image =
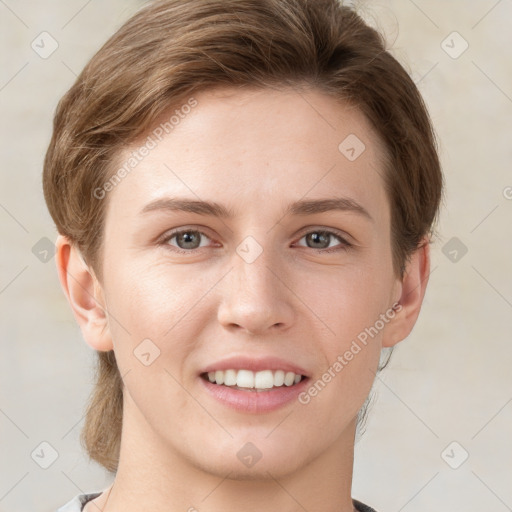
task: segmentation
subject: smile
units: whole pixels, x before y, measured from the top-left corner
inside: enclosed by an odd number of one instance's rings
[[[264,370],[255,372],[245,369],[229,369],[223,370],[210,371],[201,375],[204,379],[208,379],[212,383],[247,391],[263,391],[284,386],[292,386],[299,383],[304,377],[291,371],[286,372],[283,370]]]

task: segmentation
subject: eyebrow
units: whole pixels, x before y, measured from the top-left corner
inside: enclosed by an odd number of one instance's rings
[[[148,204],[141,210],[140,214],[144,214],[155,211],[181,211],[200,215],[217,217],[225,219],[231,219],[235,217],[235,212],[216,202],[205,201],[182,198],[171,198],[166,198],[158,199]],[[359,214],[373,222],[374,220],[366,209],[353,199],[345,197],[339,197],[337,198],[332,198],[309,200],[300,200],[289,205],[284,213],[284,217],[289,214],[299,216],[303,216],[332,211],[336,211],[353,212]]]

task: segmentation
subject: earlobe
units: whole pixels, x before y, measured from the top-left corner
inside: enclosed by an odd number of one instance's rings
[[[106,351],[114,349],[109,328],[102,287],[93,272],[84,261],[80,253],[67,237],[59,234],[56,244],[56,261],[59,279],[64,292],[69,302],[76,320],[80,327],[85,340],[94,349],[100,351]]]
[[[430,247],[428,238],[424,238],[417,249],[411,256],[407,264],[404,276],[401,282],[401,292],[397,301],[399,305],[396,309],[395,317],[386,327],[383,334],[382,343],[382,347],[390,347],[395,345],[407,337],[412,330],[418,318],[428,282],[430,271]]]

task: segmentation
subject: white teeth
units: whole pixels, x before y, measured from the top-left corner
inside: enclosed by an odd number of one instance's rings
[[[260,371],[255,374],[254,387],[260,389],[271,389],[274,385],[274,378],[271,370],[263,370],[265,371]]]
[[[215,379],[217,384],[223,384],[224,382],[224,372],[222,371],[215,371]]]
[[[226,370],[224,373],[224,383],[226,386],[230,386],[237,385],[237,372],[234,370]]]
[[[277,386],[281,386],[284,384],[285,372],[281,370],[277,370],[274,374],[274,385]]]
[[[215,383],[219,385],[234,386],[242,388],[256,389],[260,390],[269,389],[273,387],[280,387],[284,385],[291,386],[300,382],[302,378],[302,376],[293,372],[285,372],[281,370],[274,371],[270,370],[266,370],[255,372],[244,369],[239,370],[229,369],[224,371],[220,370],[208,372],[208,379],[211,383]]]
[[[294,383],[294,379],[295,375],[293,372],[287,372],[285,375],[284,383],[286,386],[290,386]]]
[[[255,380],[254,376],[254,372],[247,370],[239,370],[237,374],[236,383],[237,386],[239,387],[254,388],[254,380]],[[217,383],[218,385],[218,380]]]

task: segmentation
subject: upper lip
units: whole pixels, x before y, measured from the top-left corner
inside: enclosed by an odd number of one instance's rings
[[[212,371],[233,369],[237,370],[244,369],[250,370],[254,372],[265,370],[282,370],[288,372],[292,372],[307,377],[309,376],[305,369],[293,363],[277,357],[263,357],[233,356],[212,363],[202,369],[199,373],[207,373]]]

